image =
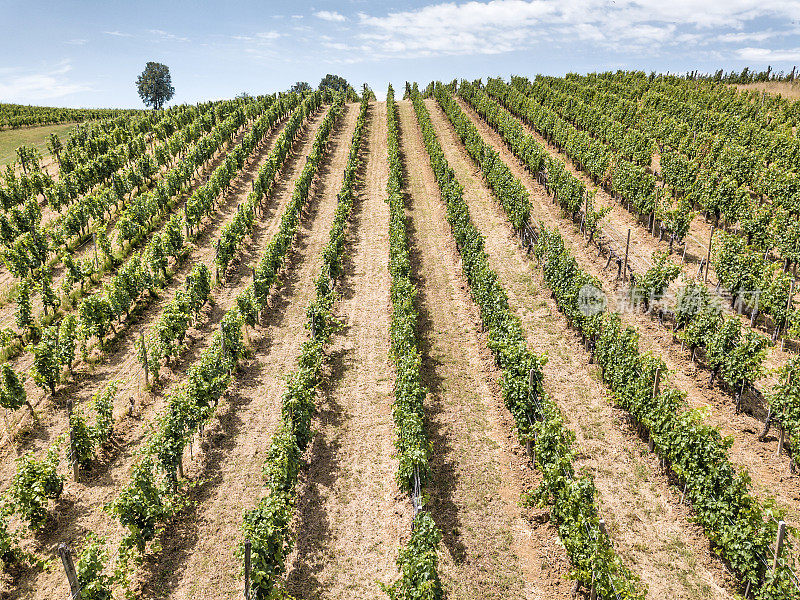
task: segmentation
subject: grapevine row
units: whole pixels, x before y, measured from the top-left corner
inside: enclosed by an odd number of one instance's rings
[[[616,403],[631,413],[649,433],[656,450],[685,485],[686,497],[694,507],[696,518],[719,553],[738,574],[741,584],[758,590],[758,599],[800,598],[787,560],[781,558],[778,570],[772,571],[766,568],[765,557],[770,556],[769,543],[776,537],[777,525],[773,517],[779,514],[753,497],[749,490],[749,475],[738,473],[726,455],[731,443],[715,428],[702,423],[701,413],[686,409],[685,393],[666,386],[658,395],[653,393],[658,373],[666,373],[666,366],[660,359],[638,351],[638,333],[632,327],[624,328],[616,314],[601,313],[588,318],[577,304],[580,290],[585,284],[598,285],[590,276],[580,269],[556,230],[548,231],[542,225],[535,253],[542,262],[546,280],[564,314],[589,342],[604,379],[614,393]]]
[[[167,285],[166,268],[168,254],[177,259],[185,251],[183,229],[189,230],[184,212],[173,215],[166,224],[163,238],[157,234],[153,236],[143,252],[133,254],[101,290],[84,298],[79,305],[77,334],[85,354],[87,341],[94,337],[98,339],[101,349],[107,332],[111,329],[116,334],[114,319],[121,322],[123,317],[128,315],[134,305],[148,302],[155,297],[155,291]],[[271,128],[298,100],[296,96],[289,96],[272,106],[271,110],[260,117],[238,146],[229,153],[226,160],[192,196],[203,199],[203,214],[208,214],[213,208],[212,202],[227,189],[234,176],[238,173],[247,158]],[[58,325],[50,325],[45,330],[42,341],[36,347],[42,349],[34,363],[33,377],[44,382],[53,390],[58,380],[61,364],[53,365],[55,348],[51,340],[59,338],[57,333],[48,335],[49,331],[58,332]],[[168,199],[162,206],[165,210],[172,202]],[[156,221],[150,221],[147,226],[155,225]],[[182,182],[176,182],[178,192]],[[311,110],[311,103],[307,103],[307,110]],[[153,210],[160,208],[153,205]]]
[[[224,226],[215,244],[216,252],[215,263],[223,275],[230,261],[253,226],[256,212],[275,184],[277,176],[291,150],[294,139],[309,115],[318,108],[322,96],[316,94],[306,99],[300,109],[292,113],[265,162],[261,166],[253,184],[253,190],[239,207],[231,222]],[[181,309],[169,315],[166,311],[159,320],[139,342],[139,355],[142,366],[157,378],[162,358],[169,364],[170,357],[176,357],[182,344],[182,339],[193,312],[187,304],[176,297],[173,301],[180,303]],[[218,275],[215,280],[218,285],[221,280]],[[243,314],[246,304],[242,304]]]
[[[669,184],[678,197],[676,208],[667,210],[658,204],[659,217],[669,231],[679,227],[679,233],[688,227],[691,203],[725,216],[728,223],[740,223],[738,235],[725,234],[713,261],[720,283],[728,288],[735,298],[744,292],[759,290],[758,300],[748,300],[749,310],[771,316],[774,322],[773,340],[782,329],[794,337],[800,334],[800,313],[789,306],[790,277],[786,274],[789,264],[800,262],[800,231],[796,217],[800,212],[796,197],[800,184],[800,178],[778,163],[770,164],[757,180],[747,180],[743,173],[747,168],[746,161],[717,139],[710,151],[708,139],[689,143],[688,130],[682,138],[675,138],[677,129],[668,127],[674,149],[662,146],[660,161],[664,181]],[[531,84],[520,78],[515,78],[514,85],[544,101],[548,98],[547,86],[538,82]],[[559,92],[548,92],[557,99],[548,102],[558,110],[575,104],[575,99]],[[673,119],[669,114],[660,112],[642,119],[642,127]],[[784,262],[783,269],[768,257],[773,249],[777,250]],[[771,198],[769,202],[753,200],[750,189],[758,190],[759,196]],[[566,108],[575,120],[582,113]],[[578,85],[566,88],[571,92],[580,91]],[[631,123],[631,127],[639,127],[639,123]],[[561,87],[569,85],[562,81]]]
[[[19,466],[15,481],[20,480],[29,484],[12,486],[9,505],[19,511],[29,522],[32,528],[38,528],[45,520],[48,494],[35,491],[40,488],[50,488],[59,490],[54,497],[60,494],[60,486],[55,483],[64,481],[56,472],[58,449],[64,441],[59,440],[49,448],[47,460],[38,461],[31,455],[26,456]],[[210,271],[204,263],[195,266],[187,278],[185,289],[179,290],[172,302],[168,304],[162,317],[154,328],[161,334],[161,325],[172,343],[184,334],[189,323],[208,298],[212,285]],[[70,365],[74,354],[75,322],[72,316],[73,321],[65,320],[61,328],[48,328],[38,346],[34,363],[34,376],[41,384],[54,386],[63,364]],[[77,458],[79,463],[91,454],[98,443],[108,437],[87,436],[84,420],[77,411],[70,416],[70,438],[77,441],[70,447],[71,459]],[[304,120],[305,116],[319,105],[321,94],[313,94],[304,101],[303,109],[296,112],[294,116],[298,124]],[[234,326],[230,324],[230,317],[226,314],[222,327],[228,329],[231,343],[235,346],[236,334],[230,332]],[[209,355],[204,354],[201,361],[214,363],[214,341]],[[247,198],[251,205],[262,197],[255,191]],[[198,373],[202,372],[203,364],[194,372],[195,388],[203,386],[197,383]],[[63,326],[72,322],[72,326],[65,337]],[[147,356],[146,347],[140,345],[139,352]],[[157,360],[161,356],[153,351],[152,355]],[[26,472],[35,474],[25,478]],[[96,410],[100,419],[102,411]],[[40,484],[32,485],[36,480]],[[193,376],[190,369],[189,378]],[[260,126],[253,129],[261,130]]]
[[[78,187],[71,185],[73,200],[80,200],[70,204],[66,213],[62,212],[65,202],[52,203],[59,211],[59,216],[44,225],[40,225],[42,214],[41,208],[34,198],[29,198],[20,203],[22,208],[14,207],[7,213],[0,214],[0,237],[5,247],[3,253],[4,261],[15,276],[23,277],[45,264],[44,260],[32,263],[27,261],[28,255],[27,248],[32,244],[25,237],[41,238],[44,243],[49,235],[49,246],[58,253],[65,246],[68,254],[75,245],[70,239],[75,238],[79,241],[85,237],[90,220],[94,218],[98,223],[103,222],[106,212],[110,218],[112,209],[119,209],[127,203],[126,196],[135,187],[140,189],[150,181],[155,173],[155,166],[150,156],[144,153],[135,163],[108,176],[109,183],[88,193],[89,186]],[[184,152],[189,143],[197,141],[201,135],[199,124],[201,114],[186,112],[183,127],[174,132],[164,144],[157,146],[156,151],[160,156],[159,165],[164,165],[180,153]],[[106,231],[102,228],[98,234],[105,237]],[[43,254],[47,255],[48,249],[45,245]],[[60,181],[58,185],[68,185]]]
[[[719,282],[729,290],[734,298],[752,290],[761,290],[757,301],[746,298],[749,310],[771,316],[774,321],[774,340],[782,328],[794,336],[800,332],[800,314],[788,308],[790,278],[786,273],[789,264],[800,260],[800,229],[796,226],[795,211],[787,202],[757,205],[744,183],[735,182],[740,165],[727,148],[723,149],[713,163],[707,152],[688,160],[681,151],[662,148],[660,159],[664,179],[679,197],[671,206],[656,194],[654,207],[633,202],[640,213],[650,212],[672,236],[672,240],[680,242],[687,233],[692,216],[691,207],[693,203],[717,213],[722,211],[730,222],[740,221],[740,235],[725,234],[713,261]],[[582,121],[587,112],[600,113],[601,109],[588,108],[572,96],[552,91],[538,81],[533,85],[520,78],[514,78],[514,87],[535,96],[539,102],[546,103],[574,122]],[[783,272],[775,261],[769,259],[769,250],[775,247],[785,261]],[[580,158],[567,143],[562,149],[581,166]],[[775,198],[786,197],[787,191],[773,188]],[[765,175],[758,186],[777,178]],[[630,201],[631,197],[623,192],[621,197]],[[661,114],[653,118],[657,120],[669,116]],[[792,185],[798,190],[800,180]],[[597,181],[597,174],[590,170]],[[751,188],[757,184],[750,181]]]
[[[177,481],[184,450],[190,438],[213,412],[213,408],[229,385],[237,362],[245,353],[242,330],[245,323],[254,324],[252,316],[267,307],[264,300],[242,312],[239,307],[243,298],[252,297],[252,283],[237,298],[237,304],[226,313],[213,337],[210,345],[190,368],[185,383],[180,384],[167,398],[167,407],[149,436],[134,468],[131,481],[110,505],[110,510],[128,530],[122,547],[136,546],[140,552],[144,550],[145,544],[154,538],[158,529],[179,509],[181,496],[178,491]],[[324,119],[317,133],[312,151],[294,189],[292,197],[282,216],[280,229],[265,252],[265,256],[270,254],[278,237],[293,238],[299,223],[299,215],[309,196],[311,182],[324,155],[330,131],[341,113],[342,100],[338,98]],[[283,246],[284,252],[274,256],[277,269],[283,264],[288,246]]]
[[[686,206],[666,206],[659,196],[655,177],[644,168],[615,153],[601,141],[592,139],[585,131],[580,131],[559,116],[556,112],[525,96],[515,87],[510,86],[497,79],[489,79],[485,91],[498,99],[508,108],[569,156],[580,168],[586,170],[595,182],[599,182],[611,193],[615,193],[634,206],[642,214],[651,214],[657,211],[660,219],[667,224],[673,240],[680,242],[688,231],[692,215]],[[461,86],[461,95],[470,94],[474,86]]]
[[[29,126],[45,125],[76,121],[84,121],[107,118],[119,115],[135,114],[141,111],[126,109],[75,109],[56,107],[49,107],[3,103],[0,106],[0,129],[14,129]]]
[[[98,183],[107,180],[125,165],[145,155],[147,133],[153,127],[176,118],[184,122],[192,118],[197,111],[192,107],[178,107],[157,115],[147,114],[139,116],[126,127],[118,127],[112,133],[89,137],[88,129],[80,128],[68,140],[65,148],[56,135],[52,136],[50,142],[51,149],[59,165],[60,176],[57,180],[42,170],[39,163],[40,155],[33,149],[22,146],[17,151],[22,172],[18,176],[10,165],[6,170],[3,184],[0,188],[0,205],[6,211],[29,200],[35,200],[40,194],[53,209],[59,210]]]
[[[351,143],[342,186],[337,196],[337,207],[329,234],[329,241],[322,252],[322,264],[315,282],[316,297],[308,304],[306,327],[312,335],[303,344],[295,371],[288,376],[286,389],[281,400],[281,422],[272,438],[263,469],[263,475],[269,491],[254,508],[244,511],[242,530],[252,549],[252,563],[250,597],[259,600],[274,598],[280,575],[285,571],[286,558],[291,549],[290,528],[296,501],[296,486],[302,462],[301,456],[312,438],[311,421],[317,389],[320,383],[321,370],[325,360],[324,347],[339,324],[330,312],[337,297],[335,282],[342,276],[342,255],[348,222],[356,192],[357,175],[359,170],[369,96],[364,93]],[[243,555],[243,543],[236,552]]]
[[[415,510],[411,536],[406,546],[401,548],[396,562],[402,577],[384,590],[392,600],[411,598],[439,599],[443,594],[439,578],[437,551],[442,535],[429,513],[422,509],[422,487],[430,475],[429,457],[432,449],[424,430],[424,401],[427,394],[420,372],[422,358],[416,334],[419,315],[415,305],[417,289],[411,278],[410,246],[406,227],[405,198],[402,192],[403,178],[399,141],[399,126],[397,105],[394,99],[394,89],[389,85],[386,102],[389,176],[387,190],[390,215],[389,228],[389,268],[392,280],[390,293],[392,306],[392,314],[390,327],[391,355],[395,367],[394,400],[392,411],[397,437],[395,441],[399,462],[396,478],[401,489],[411,494]]]
[[[83,198],[69,209],[77,208],[81,216],[73,222],[68,219],[60,219],[53,224],[50,243],[38,225],[42,213],[36,204],[29,200],[25,206],[31,208],[25,219],[16,218],[14,230],[23,232],[3,254],[3,259],[15,274],[21,277],[30,277],[38,270],[38,287],[41,293],[45,316],[49,305],[54,311],[53,318],[41,320],[51,322],[56,317],[55,310],[67,301],[74,302],[73,286],[80,282],[80,296],[84,291],[84,281],[100,274],[106,266],[116,267],[119,257],[115,255],[105,229],[101,227],[97,233],[97,247],[105,257],[102,265],[91,258],[76,262],[70,252],[69,245],[63,259],[66,275],[61,284],[61,297],[53,290],[52,274],[47,256],[50,246],[59,251],[69,235],[80,235],[92,215],[100,223],[106,211],[110,214],[112,208],[120,209],[128,204],[125,195],[128,190],[124,180],[115,176],[113,187]],[[174,203],[175,199],[186,185],[196,169],[209,158],[230,134],[230,122],[226,121],[199,142],[182,162],[166,173],[166,184],[161,180],[154,191],[141,194],[136,201],[143,195],[152,206],[159,198],[167,203],[160,208],[163,215]],[[23,278],[17,293],[17,324],[20,329],[34,333],[37,328],[31,314],[19,314],[23,310],[29,313],[29,286]],[[194,126],[191,122],[185,129],[175,133],[172,139],[179,142],[173,149],[176,153],[184,151],[187,144],[194,139],[194,134],[188,135]],[[139,235],[125,249],[125,239],[120,237],[122,256],[132,251],[136,243],[144,238],[144,232],[136,230]],[[5,345],[14,340],[9,330],[4,330]],[[10,354],[14,349],[7,347],[5,353]],[[4,230],[2,220],[0,215],[0,230]]]
[[[472,221],[463,194],[463,190],[445,157],[421,96],[414,89],[412,99],[434,173],[447,209],[447,217],[462,259],[463,269],[473,298],[479,307],[482,321],[489,334],[489,346],[502,373],[501,384],[504,402],[514,419],[520,442],[535,445],[535,459],[544,476],[543,485],[532,495],[551,500],[551,512],[554,522],[558,523],[559,535],[574,566],[573,574],[578,581],[588,586],[593,583],[600,598],[644,598],[645,594],[639,581],[621,561],[607,536],[601,531],[593,481],[588,476],[576,476],[572,461],[577,451],[573,448],[574,434],[565,425],[558,406],[544,393],[542,368],[545,358],[534,354],[528,349],[521,323],[510,308],[507,295],[490,266],[484,247],[484,239]],[[504,163],[498,158],[479,162],[489,185],[497,184],[495,192],[512,220],[518,220],[520,215],[529,213],[529,197],[520,182],[512,187],[507,186],[514,178]],[[485,157],[494,152],[481,141],[476,130],[469,134],[471,155]],[[437,89],[434,93],[444,106],[453,100],[445,90]]]
[[[773,571],[764,568],[763,559],[769,555],[769,544],[775,537],[778,525],[772,518],[776,512],[758,501],[749,491],[749,475],[737,473],[726,454],[731,442],[725,439],[716,428],[702,423],[700,413],[685,409],[685,394],[667,386],[655,394],[657,373],[667,373],[666,366],[660,358],[639,353],[637,331],[631,327],[623,328],[619,316],[599,311],[586,311],[579,304],[580,291],[586,284],[601,290],[600,282],[581,269],[576,260],[570,255],[560,234],[541,225],[537,233],[536,256],[542,263],[545,279],[562,311],[570,323],[577,328],[588,342],[618,405],[630,412],[649,433],[657,451],[686,485],[686,496],[694,507],[697,519],[714,545],[739,576],[743,585],[748,582],[765,599],[800,598],[787,560],[782,559],[778,569]],[[455,113],[461,109],[444,90],[437,90],[437,98],[445,109]],[[494,179],[492,171],[483,173],[490,188]],[[523,206],[528,200],[526,194],[516,200]],[[503,198],[504,205],[512,200]]]
[[[738,407],[741,396],[763,373],[763,364],[768,343],[765,337],[742,326],[736,316],[724,316],[718,303],[709,301],[705,286],[698,283],[691,283],[679,290],[675,305],[666,308],[675,315],[677,329],[688,325],[695,334],[691,340],[691,349],[701,348],[705,350],[707,363],[713,372],[712,379],[718,375],[736,394]],[[480,90],[465,84],[462,88],[462,97],[499,133],[510,150],[524,162],[529,171],[535,174],[545,172],[548,190],[552,191],[563,209],[574,217],[583,205],[587,206],[585,221],[587,228],[592,232],[605,212],[595,211],[587,197],[584,184],[567,170],[563,162],[549,154],[520,124],[514,117],[496,101]],[[638,279],[636,289],[645,299],[658,297],[679,272],[678,267],[666,261],[666,255],[654,255],[654,265]],[[445,109],[460,134],[474,127],[450,98]],[[692,301],[698,300],[700,292],[705,292],[708,309],[707,318],[702,320],[699,308],[692,310]],[[511,202],[505,194],[505,203]],[[521,229],[514,221],[515,228]]]
[[[691,281],[687,286],[680,289],[674,305],[668,308],[674,314],[676,335],[688,345],[694,359],[696,349],[704,349],[706,365],[712,370],[712,382],[717,375],[735,392],[737,409],[743,394],[764,372],[763,363],[767,348],[767,340],[758,334],[743,327],[737,317],[723,315],[722,307],[710,297],[704,285]],[[489,123],[500,132],[509,148],[524,161],[533,173],[542,165],[541,160],[530,160],[531,155],[539,157],[544,150],[530,151],[538,145],[532,136],[525,134],[517,123],[501,108],[488,99],[479,102],[483,93],[477,90],[464,96]],[[767,420],[767,427],[773,418],[787,434],[792,449],[800,447],[800,392],[792,383],[792,375],[799,366],[793,362],[780,370],[782,382],[766,393],[770,411]],[[784,275],[773,280],[762,296],[761,301],[774,314],[783,314],[783,319],[789,319],[786,300],[789,293],[789,277]],[[720,272],[742,270],[741,237],[725,236],[715,261]],[[548,160],[546,164],[548,186],[552,188],[564,208],[564,192],[558,184],[562,176],[552,177],[554,160]],[[755,273],[748,283],[742,283],[734,289],[753,289],[760,281]],[[657,263],[641,280],[646,281],[662,268]],[[573,194],[574,201],[569,208],[579,208],[578,194]]]

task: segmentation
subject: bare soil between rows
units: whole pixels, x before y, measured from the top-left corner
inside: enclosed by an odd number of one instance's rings
[[[568,328],[541,276],[540,270],[518,245],[506,217],[438,104],[432,101],[427,104],[448,161],[458,175],[474,223],[485,237],[487,254],[509,296],[510,305],[522,321],[530,348],[535,352],[547,354],[549,360],[543,369],[545,388],[561,409],[567,425],[576,434],[577,468],[592,474],[598,493],[597,500],[601,517],[605,518],[612,541],[625,562],[648,586],[650,598],[730,598],[723,564],[711,552],[700,527],[689,524],[690,510],[679,502],[680,496],[661,471],[657,459],[638,436],[623,411],[614,408],[596,367],[592,366],[578,336]]]
[[[399,102],[402,148],[409,192],[409,232],[412,248],[412,268],[419,287],[420,336],[423,355],[422,376],[430,394],[426,403],[427,434],[434,447],[428,509],[444,535],[440,571],[448,598],[518,598],[537,599],[570,597],[571,584],[567,579],[568,561],[553,524],[519,505],[521,493],[537,485],[537,474],[531,470],[515,438],[510,419],[499,395],[499,375],[486,344],[486,335],[479,330],[480,318],[460,273],[459,258],[446,220],[445,211],[411,103]]]
[[[708,386],[709,372],[692,361],[689,352],[682,350],[680,343],[674,340],[670,329],[660,326],[657,320],[643,314],[627,311],[620,314],[624,324],[635,327],[639,333],[639,344],[642,352],[650,351],[664,360],[670,371],[668,381],[678,389],[686,391],[689,406],[704,411],[705,421],[721,430],[723,435],[731,436],[733,444],[728,454],[732,462],[747,470],[752,478],[754,491],[762,498],[775,498],[779,505],[787,511],[787,523],[800,524],[800,479],[790,473],[790,459],[784,454],[776,456],[777,436],[775,427],[762,443],[757,438],[763,427],[763,423],[749,414],[735,412],[735,407],[730,395],[718,386]],[[546,226],[558,228],[568,247],[583,269],[601,281],[607,294],[624,292],[623,282],[616,280],[616,272],[613,268],[605,269],[606,258],[597,256],[596,248],[590,247],[573,222],[562,214],[544,189],[507,148],[500,137],[470,108],[463,106],[466,113],[479,130],[483,138],[496,150],[515,176],[521,180],[530,194],[532,205],[532,221],[542,220]]]
[[[116,548],[123,534],[122,527],[102,509],[128,481],[137,450],[172,389],[184,378],[189,367],[210,343],[214,329],[229,308],[233,306],[236,296],[249,282],[252,262],[258,259],[278,226],[283,207],[291,196],[291,188],[287,194],[283,189],[298,176],[305,163],[302,159],[310,152],[314,137],[326,111],[321,111],[312,116],[296,139],[294,151],[285,164],[282,173],[284,179],[265,203],[266,209],[260,216],[249,239],[239,257],[239,267],[231,269],[225,284],[214,289],[209,303],[204,312],[206,319],[190,330],[187,336],[187,350],[169,370],[162,369],[162,384],[155,392],[143,393],[138,391],[140,367],[134,353],[128,359],[127,386],[122,386],[118,398],[121,410],[127,407],[127,393],[135,397],[136,407],[132,418],[124,418],[118,425],[115,437],[117,445],[97,466],[97,470],[81,483],[67,482],[62,499],[54,508],[58,527],[34,538],[33,548],[41,555],[54,556],[56,545],[63,541],[71,543],[82,538],[89,531],[104,535],[111,548]],[[238,175],[228,195],[220,204],[219,212],[212,218],[213,227],[207,228],[197,242],[197,250],[187,262],[190,266],[199,260],[210,264],[215,252],[210,242],[236,210],[236,205],[250,192],[250,182],[256,175],[261,162],[267,158],[270,147],[264,147],[259,158]],[[31,578],[21,581],[13,596],[52,598],[65,584],[62,572],[54,570],[41,572],[34,571]],[[207,430],[204,440],[213,445],[215,432]],[[198,446],[202,446],[202,440],[194,443],[189,452],[197,457]],[[192,467],[187,465],[187,476],[193,476]],[[9,472],[3,481],[7,484],[11,476]],[[58,424],[65,427],[62,419]]]

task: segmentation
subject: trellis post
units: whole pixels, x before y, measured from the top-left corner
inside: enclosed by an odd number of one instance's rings
[[[659,367],[656,371],[654,379],[653,394],[653,398],[657,397],[660,390],[659,388],[660,384],[661,368]]]
[[[784,541],[785,533],[785,523],[782,519],[778,524],[778,530],[777,535],[776,546],[773,563],[773,571],[778,568],[778,563],[782,549]]]
[[[149,381],[147,348],[145,342],[143,331],[140,335],[140,342],[142,349],[144,366],[143,364],[145,383],[146,388],[149,387]]]
[[[73,402],[70,397],[67,401],[67,407],[69,428],[70,448],[70,455],[72,466],[74,480],[77,482],[79,479],[79,466],[73,430],[70,422],[73,409]]]
[[[244,557],[245,565],[245,575],[244,594],[245,600],[250,600],[250,580],[251,558],[251,542],[249,539],[245,541],[245,553]]]
[[[789,294],[787,300],[786,310],[787,314],[791,311],[792,299],[794,292],[795,283],[794,278],[790,283],[790,287]],[[785,347],[786,336],[786,332],[788,332],[788,325],[782,338],[781,349],[783,351]],[[787,322],[788,324],[788,317]]]
[[[628,262],[629,246],[630,240],[631,230],[632,229],[628,228],[626,244],[624,262],[622,278],[624,282],[627,278],[627,268]]]
[[[80,598],[80,587],[77,576],[76,570],[73,563],[69,546],[62,542],[58,547],[58,553],[62,561],[70,587],[71,595],[72,598]]]
[[[713,235],[716,228],[712,225],[708,243],[706,261],[705,268],[704,283],[707,283],[710,266],[710,258],[712,245]]]

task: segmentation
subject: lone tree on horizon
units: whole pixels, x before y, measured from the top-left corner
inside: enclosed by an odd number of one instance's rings
[[[337,75],[327,74],[320,82],[319,89],[329,88],[336,91],[347,93],[351,87],[345,78]]]
[[[358,96],[354,88],[350,85],[346,79],[340,76],[331,74],[327,74],[320,82],[318,90],[323,91],[329,89],[335,91],[344,93],[348,101],[358,101]]]
[[[138,77],[136,81],[137,88],[139,95],[146,106],[151,106],[155,111],[164,107],[162,106],[174,96],[175,90],[171,82],[171,77],[169,69],[166,65],[152,61],[147,63],[145,69]]]

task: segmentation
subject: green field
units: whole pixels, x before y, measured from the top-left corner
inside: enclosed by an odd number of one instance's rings
[[[56,133],[63,139],[66,135],[75,125],[73,122],[68,124],[62,124],[7,130],[0,131],[0,167],[4,166],[13,162],[16,158],[16,149],[22,145],[35,146],[43,156],[49,155],[47,148],[47,141],[51,133]]]

